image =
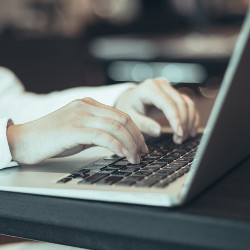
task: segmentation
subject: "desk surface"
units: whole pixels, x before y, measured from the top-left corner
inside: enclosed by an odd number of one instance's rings
[[[39,196],[4,192],[0,192],[0,233],[32,239],[94,249],[186,249],[249,249],[250,241],[250,158],[238,166],[191,202],[185,206],[171,209],[133,205],[98,202]]]

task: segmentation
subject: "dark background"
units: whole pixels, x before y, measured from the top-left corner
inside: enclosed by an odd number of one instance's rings
[[[14,71],[24,84],[27,90],[42,93],[47,93],[54,90],[58,90],[76,86],[81,86],[88,85],[93,86],[114,83],[107,76],[105,69],[105,62],[91,55],[89,47],[94,40],[103,36],[113,35],[124,35],[150,38],[169,36],[179,33],[196,32],[206,32],[215,27],[227,27],[233,24],[234,26],[240,24],[243,17],[242,13],[234,13],[229,11],[225,13],[220,11],[216,12],[212,9],[208,10],[202,1],[193,0],[196,4],[192,13],[181,13],[175,8],[174,1],[162,0],[155,1],[145,0],[140,1],[140,11],[137,17],[132,20],[128,23],[113,23],[102,17],[95,15],[95,21],[85,25],[85,29],[70,37],[65,37],[64,35],[51,32],[45,35],[38,32],[23,30],[12,25],[7,25],[2,31],[0,35],[0,65],[7,67]],[[214,74],[222,75],[229,58],[223,58],[220,62],[213,60],[209,60],[209,67],[213,69],[220,68]],[[40,8],[44,15],[51,15],[52,11],[60,1],[52,1],[53,4],[44,7],[39,0],[34,0],[36,9]],[[179,61],[182,59],[169,58],[164,56],[160,58],[149,58],[149,61]],[[4,8],[4,4],[7,0],[0,0],[0,8]],[[187,60],[192,62],[192,57]]]

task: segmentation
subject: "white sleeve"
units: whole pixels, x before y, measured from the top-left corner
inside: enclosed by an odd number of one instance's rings
[[[6,130],[7,126],[11,124],[12,122],[12,121],[6,118],[2,118],[1,120],[0,118],[0,169],[2,169],[8,167],[16,166],[19,165],[15,162],[10,160],[12,160],[12,159],[7,139],[7,135]]]
[[[17,78],[11,71],[0,67],[0,117],[10,117],[16,125],[17,124],[24,123],[39,118],[56,110],[76,99],[81,99],[86,97],[90,97],[100,102],[113,107],[115,103],[120,95],[126,90],[135,86],[135,83],[128,83],[97,87],[78,87],[61,91],[56,91],[49,94],[37,94],[29,92],[26,92],[20,81]]]

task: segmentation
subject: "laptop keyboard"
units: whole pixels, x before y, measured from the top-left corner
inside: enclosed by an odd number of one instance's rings
[[[177,145],[173,143],[171,135],[167,135],[158,140],[148,145],[149,153],[142,155],[140,164],[132,164],[127,161],[126,158],[122,158],[116,155],[111,156],[93,163],[93,164],[86,166],[70,174],[66,177],[58,181],[57,183],[69,183],[72,179],[77,179],[79,185],[93,184],[98,185],[132,186],[135,187],[149,187],[164,188],[172,182],[189,172],[190,168],[200,140],[201,135],[186,141],[182,145]]]

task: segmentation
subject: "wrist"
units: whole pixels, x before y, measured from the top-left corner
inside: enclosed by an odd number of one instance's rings
[[[14,144],[16,136],[15,135],[15,129],[16,125],[12,125],[14,124],[10,125],[7,128],[6,135],[7,133],[7,139],[9,147],[10,153],[12,157],[13,160],[13,158]]]

